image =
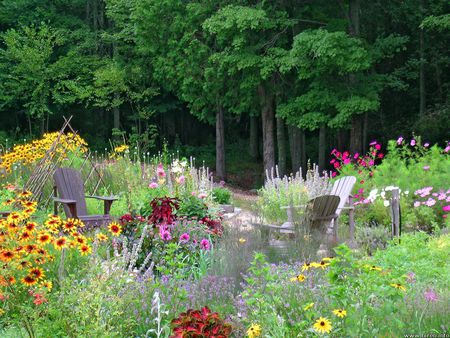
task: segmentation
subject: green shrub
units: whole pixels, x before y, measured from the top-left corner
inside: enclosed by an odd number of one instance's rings
[[[231,202],[231,191],[225,188],[221,187],[214,187],[212,191],[214,201],[219,204],[230,204]]]

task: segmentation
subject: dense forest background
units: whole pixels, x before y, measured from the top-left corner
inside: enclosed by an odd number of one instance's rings
[[[450,4],[448,0],[282,0],[275,1],[199,0],[0,0],[0,142],[35,137],[48,130],[57,130],[62,123],[62,116],[74,115],[73,124],[94,149],[102,150],[110,145],[109,140],[125,138],[145,152],[156,152],[165,143],[184,154],[196,154],[214,167],[218,178],[230,178],[257,175],[277,164],[282,174],[305,166],[308,159],[326,169],[329,151],[333,148],[363,152],[372,138],[382,142],[400,135],[420,134],[430,142],[443,142],[449,138],[450,99]]]

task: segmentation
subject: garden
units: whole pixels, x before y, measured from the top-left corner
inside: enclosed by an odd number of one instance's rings
[[[105,157],[90,158],[118,199],[111,207],[111,221],[103,226],[87,227],[81,219],[67,217],[62,207],[55,215],[51,203],[44,206],[43,199],[22,188],[48,155],[57,143],[65,145],[64,160],[59,165],[82,163],[88,151],[87,143],[78,135],[52,133],[31,142],[14,146],[2,156],[3,173],[0,259],[2,263],[0,303],[1,337],[316,337],[391,337],[409,334],[444,334],[448,332],[450,271],[449,267],[450,239],[449,233],[450,193],[448,182],[450,175],[450,144],[444,147],[423,142],[420,137],[400,137],[384,146],[373,140],[367,154],[355,154],[333,148],[328,158],[334,170],[321,173],[313,166],[307,173],[281,177],[269,173],[265,184],[247,205],[222,182],[215,182],[209,168],[195,167],[193,159],[180,158],[167,151],[149,158],[138,158],[130,145],[117,143]],[[263,240],[263,229],[235,220],[243,208],[264,223],[281,224],[288,217],[282,207],[294,203],[301,203],[328,192],[334,181],[343,176],[357,177],[353,190],[355,226],[354,239],[349,238],[348,214],[344,212],[339,218],[339,241],[325,253],[318,252],[319,241],[309,233],[301,236],[278,234],[276,241],[285,243],[283,250],[269,245]],[[391,236],[390,194],[396,189],[400,192],[401,236]],[[102,204],[96,201],[87,204],[88,214],[102,214]],[[236,204],[234,214],[226,214],[223,205]],[[293,222],[301,229],[304,218],[297,214]]]

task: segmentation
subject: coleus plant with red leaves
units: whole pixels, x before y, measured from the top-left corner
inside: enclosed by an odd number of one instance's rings
[[[215,235],[222,235],[223,231],[223,227],[221,221],[222,220],[212,219],[206,216],[201,219],[200,219],[199,223],[206,225],[208,229],[208,232]]]
[[[163,197],[161,198],[155,198],[151,201],[150,205],[152,209],[152,213],[149,217],[149,223],[155,225],[167,224],[171,224],[175,221],[176,217],[176,212],[179,208],[179,201],[177,198]]]
[[[178,318],[174,319],[171,323],[173,335],[169,338],[228,338],[232,331],[232,326],[221,318],[217,312],[213,312],[206,306],[199,310],[190,309],[186,312],[180,314]]]

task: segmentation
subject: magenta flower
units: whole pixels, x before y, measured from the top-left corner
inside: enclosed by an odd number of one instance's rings
[[[166,174],[163,167],[162,163],[159,163],[157,169],[157,175],[160,177],[165,177],[166,175]]]
[[[445,205],[447,206],[443,206],[442,209],[444,212],[450,212],[450,205]]]
[[[423,170],[428,171],[430,168],[430,166],[423,166]]]
[[[412,146],[415,146],[416,144],[416,142],[413,138],[410,142],[411,147]]]
[[[349,164],[351,162],[350,158],[345,158],[343,162],[345,166],[346,165]]]
[[[402,136],[400,136],[397,140],[397,144],[400,145],[403,143],[403,139],[404,140]]]
[[[167,241],[171,240],[172,236],[171,238],[171,235],[169,231],[162,231],[160,234],[160,236],[163,241]]]
[[[202,239],[200,243],[200,245],[201,249],[205,250],[209,250],[210,248],[210,242],[206,239]]]
[[[368,145],[372,146],[377,145],[377,141],[375,140],[373,141]]]
[[[332,177],[336,177],[337,176],[337,172],[332,172]]]
[[[450,151],[450,145],[448,145],[444,150],[445,154],[446,153]]]
[[[190,235],[187,233],[183,233],[180,237],[180,242],[185,243],[187,243],[190,239]]]
[[[158,187],[158,184],[156,182],[152,182],[149,184],[149,188],[154,189]]]
[[[424,297],[427,302],[436,302],[438,300],[438,296],[436,292],[433,289],[429,289],[424,292]]]
[[[380,144],[376,144],[375,147],[376,150],[380,150],[381,149],[381,145]]]
[[[357,159],[359,157],[359,153],[355,153],[353,157],[355,159]]]

